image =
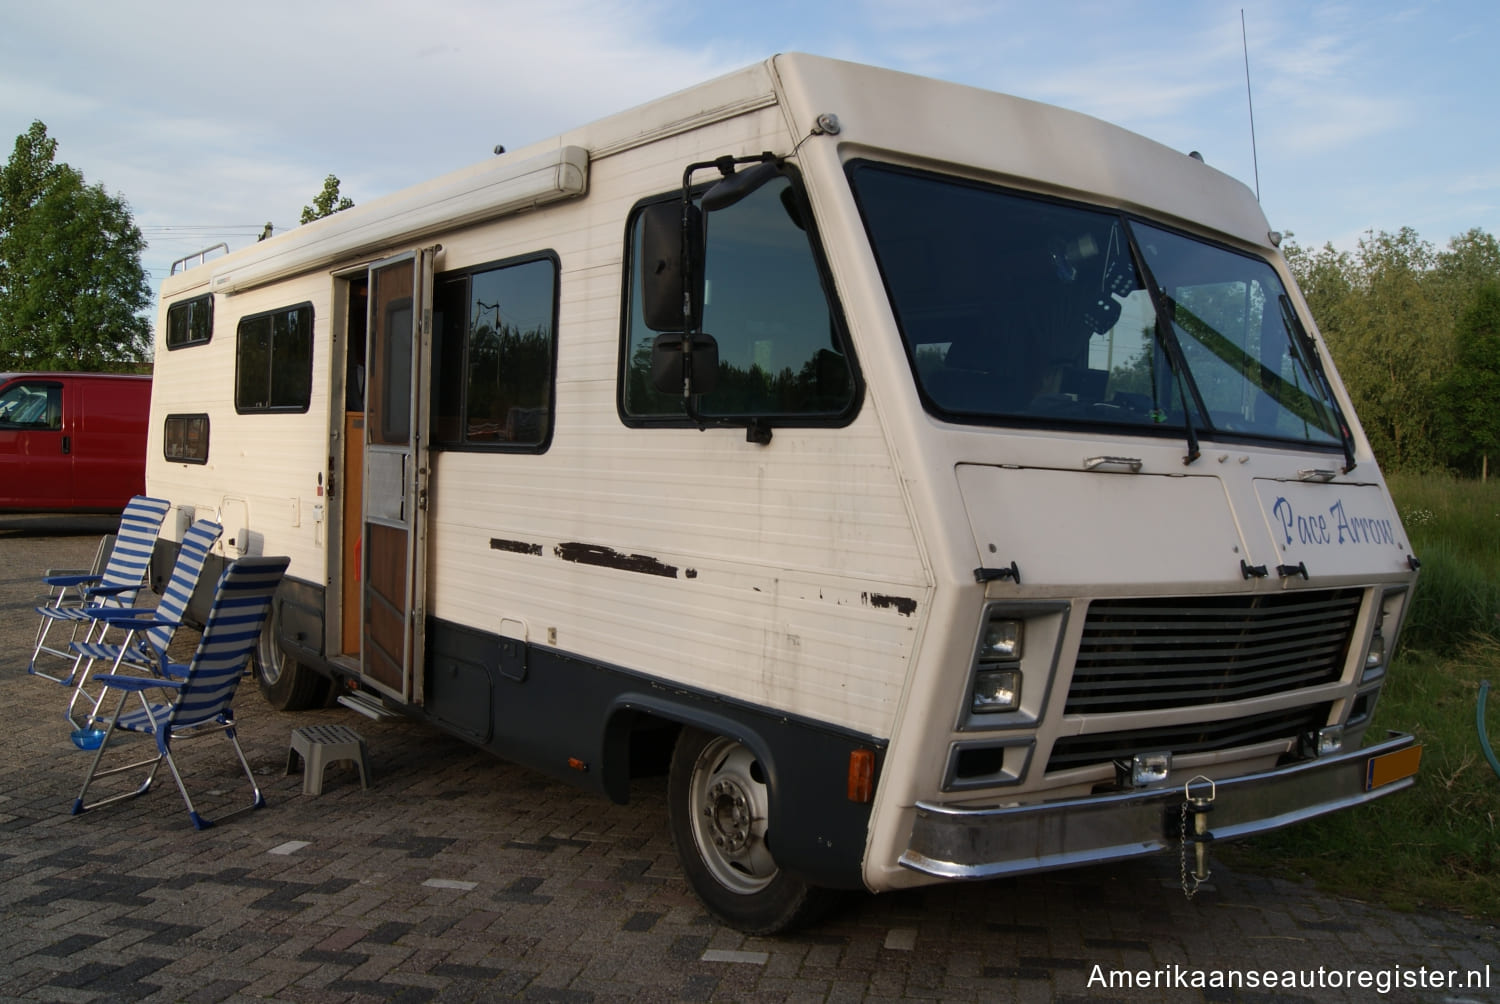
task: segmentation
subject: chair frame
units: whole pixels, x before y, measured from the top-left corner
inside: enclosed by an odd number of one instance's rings
[[[96,663],[104,659],[111,663],[109,673],[118,674],[122,668],[164,677],[170,665],[166,654],[178,628],[183,625],[191,600],[212,548],[222,534],[222,524],[206,519],[197,521],[184,533],[173,570],[156,608],[89,608],[92,617],[103,625],[98,636],[70,643],[70,650],[77,654],[80,664],[72,673],[73,690],[64,715],[75,728],[83,727],[74,717],[74,711],[81,698],[87,697],[92,706],[83,724],[91,725],[106,691],[102,688],[90,696],[84,688]],[[104,640],[104,635],[111,627],[125,631],[124,639],[116,643]]]
[[[42,581],[55,591],[50,603],[34,608],[40,617],[28,673],[59,683],[70,683],[80,664],[70,645],[78,639],[78,628],[85,627],[84,640],[90,640],[99,623],[87,611],[91,608],[125,608],[131,606],[146,577],[160,526],[171,506],[167,500],[137,495],[125,506],[111,553],[101,573],[46,574]],[[66,662],[70,665],[65,675],[57,676],[38,668],[38,660],[43,654]],[[48,644],[48,637],[53,627],[62,621],[71,625],[70,637],[60,647]]]
[[[109,674],[97,676],[97,682],[121,695],[111,716],[97,718],[94,725],[102,735],[72,811],[74,816],[95,808],[143,795],[149,790],[163,761],[167,764],[181,794],[194,828],[201,830],[213,825],[194,805],[172,751],[173,744],[222,732],[228,739],[251,787],[251,803],[220,818],[264,807],[266,803],[237,738],[231,702],[267,620],[273,596],[282,579],[289,559],[285,557],[248,557],[230,564],[220,578],[202,635],[189,665],[172,667],[169,678],[143,678]],[[115,733],[125,730],[153,737],[156,755],[101,770],[101,765]],[[89,802],[85,799],[94,780],[148,768],[138,787]],[[137,697],[141,710],[127,712],[124,706],[132,693]],[[145,695],[160,690],[171,698],[155,703]]]

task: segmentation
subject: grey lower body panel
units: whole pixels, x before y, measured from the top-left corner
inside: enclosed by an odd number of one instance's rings
[[[1114,860],[1157,852],[1176,844],[1185,792],[1183,782],[1160,787],[1019,806],[976,809],[919,802],[910,844],[899,863],[916,871],[950,879],[984,879]],[[1197,776],[1190,782],[1193,797],[1214,794],[1208,825],[1214,839],[1230,839],[1264,832],[1379,798],[1410,786],[1416,778],[1408,775],[1372,787],[1372,760],[1414,747],[1413,736],[1395,734],[1380,744],[1257,773],[1212,781]]]

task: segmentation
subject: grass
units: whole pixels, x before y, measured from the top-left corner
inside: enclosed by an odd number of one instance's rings
[[[1491,682],[1485,727],[1492,747],[1500,743],[1500,485],[1427,476],[1391,478],[1391,490],[1422,566],[1415,599],[1368,734],[1372,739],[1391,729],[1414,733],[1425,746],[1421,770],[1416,787],[1362,807],[1220,849],[1226,859],[1237,866],[1312,881],[1325,890],[1399,908],[1445,908],[1490,921],[1500,921],[1500,780],[1482,751],[1476,714],[1481,681]]]

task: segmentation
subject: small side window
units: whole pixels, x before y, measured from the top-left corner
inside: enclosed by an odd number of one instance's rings
[[[435,283],[433,368],[432,435],[434,444],[452,448],[485,447],[528,452],[545,451],[552,434],[554,377],[556,352],[557,260],[548,254],[479,267],[469,272],[440,275]]]
[[[168,307],[167,318],[166,347],[171,351],[189,346],[208,343],[212,338],[213,315],[213,302],[211,293],[174,303]]]
[[[195,464],[207,464],[209,441],[209,416],[204,413],[193,414],[168,414],[164,423],[163,455],[166,461]]]
[[[237,412],[305,412],[309,408],[312,382],[313,310],[310,302],[240,319],[238,327],[235,400]]]

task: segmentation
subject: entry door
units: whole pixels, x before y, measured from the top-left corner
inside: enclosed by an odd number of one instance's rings
[[[428,474],[426,375],[430,361],[433,258],[436,247],[379,262],[370,268],[366,393],[363,522],[361,673],[366,684],[404,702],[420,704],[425,612],[425,526]]]

